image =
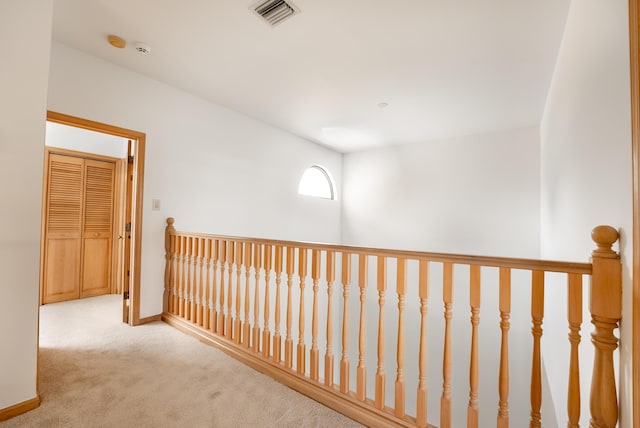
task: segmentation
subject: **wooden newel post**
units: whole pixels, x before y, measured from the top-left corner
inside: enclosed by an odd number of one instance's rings
[[[618,408],[613,359],[613,351],[617,348],[618,340],[613,331],[619,327],[622,305],[621,264],[619,255],[610,248],[617,241],[619,236],[617,230],[609,226],[598,226],[592,230],[592,238],[598,247],[592,252],[592,262],[593,268],[590,292],[590,311],[595,330],[592,334],[592,342],[594,346],[594,360],[590,399],[590,410],[591,414],[590,427],[595,428],[615,428],[618,418]]]
[[[172,267],[172,256],[173,250],[171,246],[172,241],[171,236],[175,233],[174,222],[174,218],[169,217],[166,221],[167,224],[165,230],[165,270],[164,283],[163,306],[163,312],[168,313],[169,311],[169,302],[172,290],[172,283],[171,279]]]

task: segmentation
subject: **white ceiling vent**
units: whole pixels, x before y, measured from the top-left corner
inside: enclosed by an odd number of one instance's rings
[[[290,2],[283,0],[262,0],[251,7],[252,10],[269,24],[269,25],[274,26],[284,21],[294,15],[300,12],[298,8]]]

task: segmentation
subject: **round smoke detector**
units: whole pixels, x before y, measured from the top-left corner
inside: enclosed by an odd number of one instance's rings
[[[137,52],[141,53],[142,54],[149,54],[151,51],[151,47],[148,45],[143,43],[137,42],[134,46]]]

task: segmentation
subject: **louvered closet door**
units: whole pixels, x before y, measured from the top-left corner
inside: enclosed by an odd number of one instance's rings
[[[92,160],[85,160],[84,213],[83,231],[81,288],[80,297],[86,297],[104,294],[109,294],[110,288],[113,209],[114,193],[115,163]]]
[[[45,253],[43,303],[48,303],[79,298],[80,265],[82,221],[84,164],[82,159],[71,157],[51,154],[49,158],[48,171],[47,208],[45,229]]]

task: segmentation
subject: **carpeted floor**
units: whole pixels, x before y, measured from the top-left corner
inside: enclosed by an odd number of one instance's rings
[[[40,321],[40,391],[42,403],[38,409],[1,423],[0,427],[237,427],[355,427],[359,424],[299,394],[234,360],[215,348],[205,345],[161,322],[156,322],[133,328],[119,322],[121,315],[121,297],[110,295],[42,306]]]

